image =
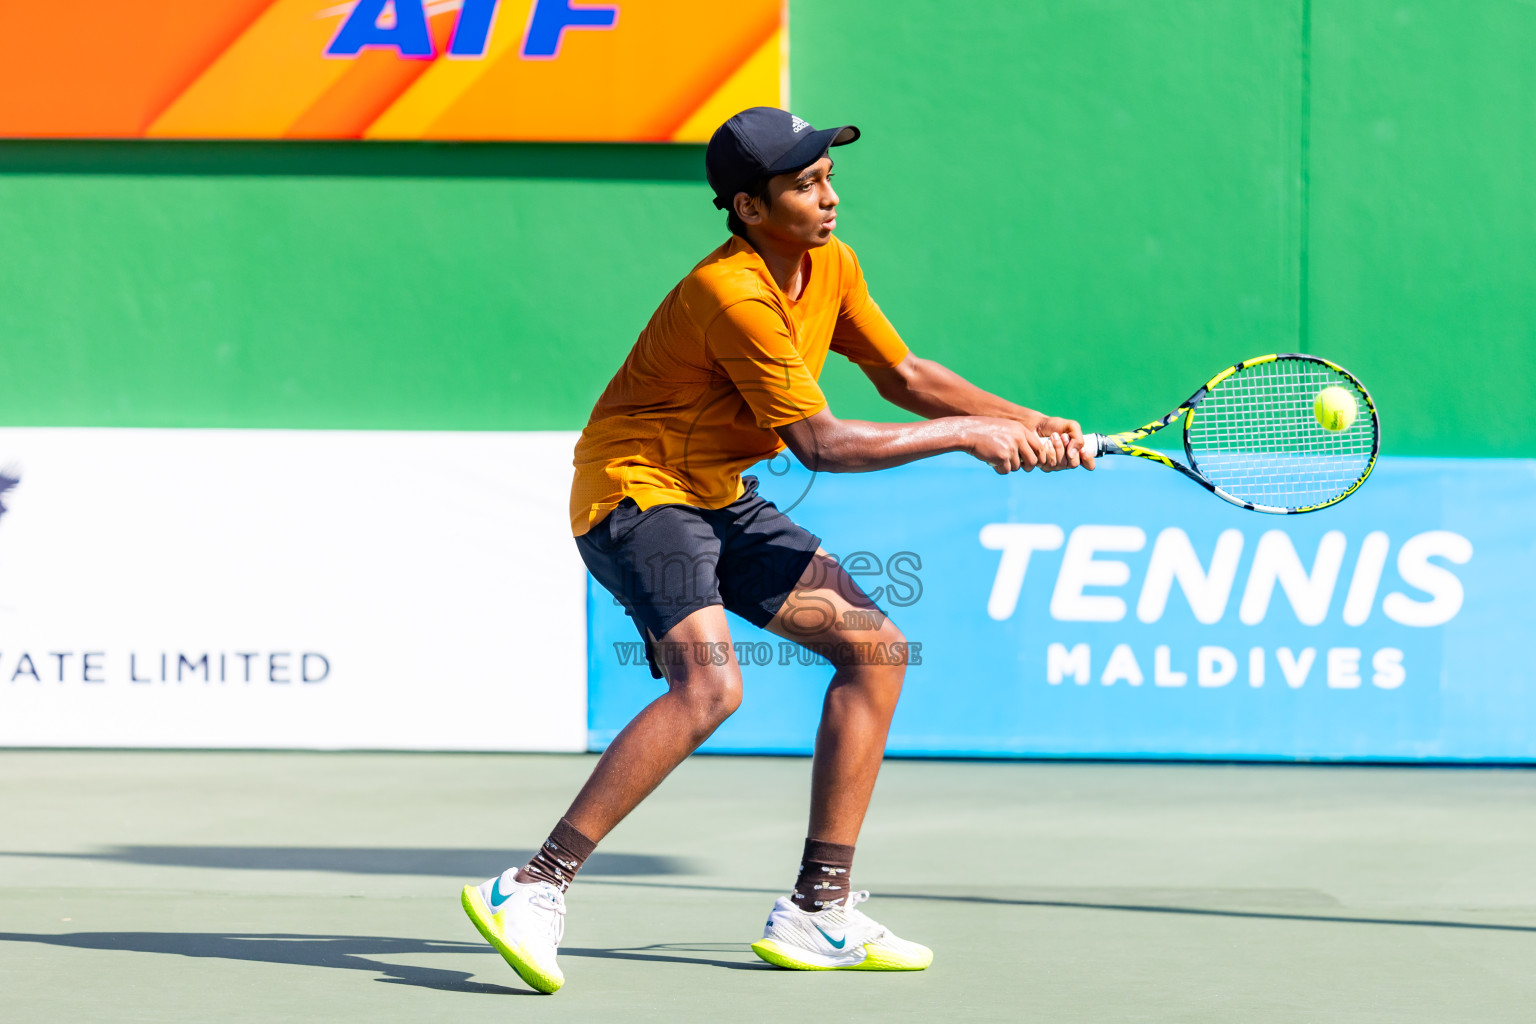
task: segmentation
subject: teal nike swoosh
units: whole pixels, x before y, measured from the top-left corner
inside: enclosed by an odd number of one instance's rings
[[[490,908],[494,913],[500,904],[505,903],[508,897],[500,892],[499,887],[499,876],[493,883],[492,894],[492,903]]]
[[[842,938],[834,939],[817,925],[813,925],[819,933],[835,948],[840,950],[844,947],[846,940],[846,933]]]

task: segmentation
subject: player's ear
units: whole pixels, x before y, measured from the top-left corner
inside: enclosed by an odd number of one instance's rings
[[[757,224],[761,222],[763,217],[759,207],[759,201],[748,193],[744,192],[737,192],[733,199],[733,208],[738,218],[745,224]]]

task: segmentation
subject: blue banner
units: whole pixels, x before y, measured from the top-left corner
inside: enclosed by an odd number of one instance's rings
[[[1536,461],[1386,458],[1360,492],[1337,507],[1302,516],[1270,517],[1233,508],[1168,470],[1131,459],[1104,459],[1097,473],[1018,474],[1005,478],[961,455],[871,474],[813,476],[782,458],[758,467],[763,492],[818,536],[906,633],[915,651],[887,750],[904,755],[1536,761],[1536,668],[1531,631],[1536,625]],[[716,751],[809,752],[831,669],[796,646],[732,617],[745,683],[744,705],[703,748]],[[600,750],[663,686],[649,676],[634,627],[608,594],[589,580],[589,718],[591,746]]]

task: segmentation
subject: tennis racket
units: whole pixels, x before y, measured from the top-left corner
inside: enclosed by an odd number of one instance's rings
[[[1091,455],[1129,455],[1173,468],[1224,500],[1253,511],[1276,514],[1306,513],[1335,505],[1357,490],[1371,473],[1379,450],[1379,421],[1373,401],[1361,383],[1342,367],[1316,356],[1290,353],[1255,357],[1221,371],[1169,414],[1134,430],[1113,434],[1085,434],[1084,450]],[[1182,417],[1183,446],[1188,465],[1137,443]],[[1328,416],[1319,403],[1329,402]]]

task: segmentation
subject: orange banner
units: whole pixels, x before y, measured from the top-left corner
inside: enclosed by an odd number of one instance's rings
[[[66,5],[0,0],[0,137],[93,137],[593,141],[704,141],[721,121],[745,106],[786,104],[787,30],[784,0],[357,0],[337,4],[319,0],[82,0]]]

